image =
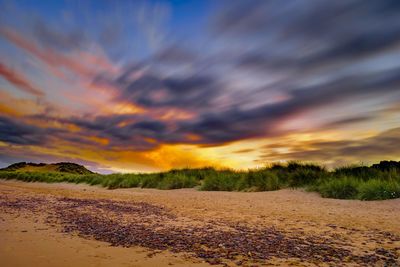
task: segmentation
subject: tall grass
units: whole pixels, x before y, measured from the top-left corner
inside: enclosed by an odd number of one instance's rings
[[[173,189],[186,188],[190,188],[194,187],[199,184],[195,177],[191,176],[187,176],[181,173],[176,173],[178,174],[168,174],[158,183],[157,188],[160,189]]]
[[[358,198],[362,200],[382,200],[387,199],[400,198],[400,183],[394,180],[387,180],[371,179],[359,185],[358,189],[359,193],[358,194]]]
[[[323,181],[320,185],[315,188],[323,197],[343,199],[356,199],[358,195],[359,180],[355,179],[352,177],[344,177],[340,178],[335,178]]]
[[[235,191],[238,189],[238,185],[242,175],[240,172],[236,172],[227,170],[217,172],[213,173],[206,177],[202,183],[200,190],[211,191]]]
[[[376,163],[373,167],[359,166],[346,166],[330,171],[316,164],[293,162],[286,164],[277,164],[258,169],[245,171],[223,170],[217,170],[213,168],[187,169],[174,169],[166,172],[143,174],[112,174],[108,175],[92,174],[76,174],[57,172],[33,172],[11,171],[0,171],[0,179],[14,179],[29,182],[43,182],[52,183],[56,182],[85,183],[91,185],[97,185],[111,189],[139,187],[144,188],[170,189],[189,188],[197,187],[201,190],[216,191],[269,191],[284,188],[305,188],[310,191],[315,191],[320,193],[322,197],[345,199],[378,200],[396,198],[400,198],[400,169],[395,161],[381,165]]]

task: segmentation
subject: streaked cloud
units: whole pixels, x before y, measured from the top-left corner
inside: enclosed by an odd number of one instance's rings
[[[0,61],[0,76],[1,76],[6,80],[12,84],[16,86],[16,88],[20,89],[28,93],[38,96],[43,96],[44,93],[39,89],[36,88],[20,74],[18,73],[14,70],[8,67]]]
[[[152,170],[182,166],[223,165],[239,168],[256,167],[260,162],[295,159],[321,161],[331,165],[362,160],[399,159],[398,149],[392,144],[400,124],[400,111],[397,107],[400,102],[400,8],[396,1],[299,1],[287,2],[254,0],[231,2],[196,1],[185,3],[140,1],[115,3],[106,1],[57,3],[47,9],[41,4],[15,2],[0,12],[2,25],[0,29],[0,88],[3,99],[0,103],[0,140],[19,157],[25,147],[36,161],[41,152],[47,159],[66,154],[72,159],[102,164],[109,169]]]
[[[312,161],[317,162],[324,162],[330,166],[334,166],[342,164],[359,163],[370,164],[381,160],[396,159],[400,158],[400,152],[396,146],[400,141],[400,128],[394,128],[373,136],[359,139],[337,140],[327,141],[317,140],[301,142],[297,142],[289,145],[283,143],[279,144],[265,145],[263,155],[257,161],[262,162],[279,161],[280,159]],[[283,149],[288,147],[288,150]]]

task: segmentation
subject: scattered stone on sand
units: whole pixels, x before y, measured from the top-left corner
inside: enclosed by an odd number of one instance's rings
[[[131,202],[102,199],[86,199],[63,197],[38,197],[26,196],[13,199],[3,194],[0,198],[0,210],[8,212],[15,212],[21,209],[27,210],[35,214],[46,214],[45,223],[55,226],[59,225],[64,233],[77,234],[84,238],[91,238],[109,243],[113,246],[133,247],[138,246],[149,248],[155,252],[167,250],[178,253],[183,252],[202,259],[212,265],[224,264],[228,262],[234,263],[238,266],[247,265],[257,262],[266,262],[271,258],[288,259],[297,259],[302,262],[322,263],[333,266],[346,262],[366,266],[378,265],[395,266],[399,261],[398,250],[390,250],[382,247],[374,250],[366,248],[363,254],[353,252],[351,243],[339,237],[326,236],[306,235],[299,229],[299,234],[287,233],[273,227],[258,227],[239,222],[234,223],[220,220],[195,221],[190,219],[176,216],[166,208],[143,202]],[[399,242],[400,238],[393,234],[385,232],[378,232],[370,237],[391,242]],[[337,225],[328,225],[332,230],[336,229]],[[353,233],[360,230],[354,229],[347,229]],[[149,258],[154,254],[149,253]]]

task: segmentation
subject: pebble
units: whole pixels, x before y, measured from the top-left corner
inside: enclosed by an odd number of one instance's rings
[[[284,259],[296,259],[300,261],[327,263],[331,265],[338,265],[342,262],[347,262],[364,265],[375,265],[379,262],[388,265],[398,262],[398,251],[381,248],[372,251],[366,251],[363,255],[354,254],[350,248],[352,243],[343,244],[331,237],[316,236],[300,234],[298,236],[282,232],[273,227],[257,227],[250,225],[217,220],[210,220],[208,224],[203,221],[197,221],[193,224],[171,213],[167,208],[150,204],[145,202],[128,202],[105,199],[83,199],[63,197],[50,201],[42,197],[20,197],[16,200],[12,200],[5,196],[0,196],[0,210],[16,210],[25,209],[34,213],[49,214],[45,221],[49,225],[61,225],[64,233],[75,233],[84,238],[92,238],[109,243],[113,246],[131,247],[138,246],[144,247],[155,251],[148,254],[150,258],[156,253],[167,250],[174,252],[185,252],[202,259],[212,265],[220,264],[224,265],[228,262],[233,262],[238,266],[247,265],[251,262],[265,262],[272,257]],[[400,240],[398,236],[388,233],[380,233],[386,239],[395,241]],[[337,225],[327,225],[335,230]]]

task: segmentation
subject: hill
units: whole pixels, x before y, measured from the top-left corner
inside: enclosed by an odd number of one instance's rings
[[[92,174],[93,172],[87,169],[83,166],[75,163],[65,162],[54,163],[50,164],[42,163],[36,163],[18,162],[20,163],[15,163],[5,168],[0,169],[0,171],[18,171],[41,172],[59,172],[77,174]]]

